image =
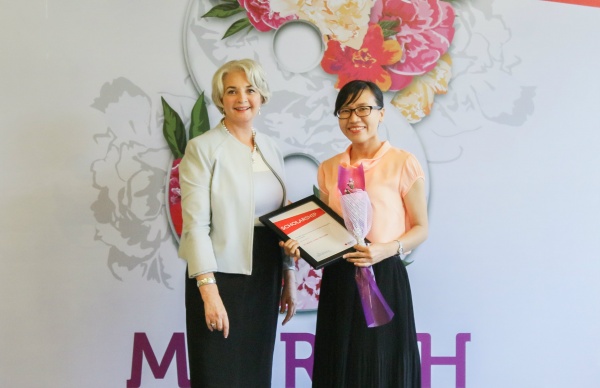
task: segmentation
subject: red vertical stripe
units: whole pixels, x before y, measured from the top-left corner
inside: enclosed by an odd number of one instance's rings
[[[577,5],[596,7],[600,8],[600,0],[544,0],[546,1],[563,3]]]

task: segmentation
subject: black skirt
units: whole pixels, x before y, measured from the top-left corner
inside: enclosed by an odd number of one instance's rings
[[[393,256],[373,266],[376,281],[385,299],[394,313],[393,319],[385,325],[368,329],[354,277],[356,266],[342,260],[325,268],[323,272],[318,310],[314,355],[313,388],[354,388],[420,388],[420,357],[417,343],[411,292],[406,268],[398,256]]]
[[[254,232],[252,275],[215,273],[219,292],[227,312],[230,325],[230,333],[227,339],[223,338],[223,332],[217,330],[211,332],[207,329],[203,302],[195,279],[186,279],[186,317],[188,356],[192,388],[254,387],[259,388],[270,387],[273,356],[282,278],[282,256],[277,237],[265,227],[255,227]]]

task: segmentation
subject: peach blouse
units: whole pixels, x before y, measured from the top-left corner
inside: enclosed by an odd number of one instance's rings
[[[417,179],[424,179],[424,173],[416,157],[408,152],[391,146],[386,140],[373,159],[363,159],[352,165],[352,167],[358,167],[362,162],[365,173],[366,190],[372,203],[373,211],[373,220],[372,227],[366,238],[372,242],[390,242],[404,234],[406,230],[410,229],[410,222],[405,208],[403,199]],[[352,144],[345,151],[323,162],[318,168],[318,182],[320,190],[328,197],[328,204],[333,210],[342,215],[340,199],[341,195],[337,187],[339,165],[346,167],[350,166],[350,152]]]

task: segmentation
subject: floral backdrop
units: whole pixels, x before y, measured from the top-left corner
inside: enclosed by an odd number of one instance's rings
[[[98,197],[92,208],[97,221],[97,239],[109,247],[108,265],[115,277],[141,276],[169,287],[174,275],[169,265],[176,259],[177,238],[181,230],[178,163],[184,149],[181,143],[174,151],[173,142],[183,142],[199,133],[191,123],[202,109],[204,131],[220,118],[211,101],[198,98],[210,84],[210,78],[219,65],[230,59],[248,57],[259,59],[268,73],[274,97],[257,121],[260,130],[275,138],[285,154],[306,155],[318,162],[344,149],[346,143],[331,112],[337,89],[351,78],[368,78],[383,88],[389,107],[381,129],[383,138],[414,153],[426,170],[429,163],[448,163],[460,157],[462,151],[461,134],[481,129],[481,122],[519,125],[532,113],[535,89],[519,86],[511,78],[512,69],[519,64],[519,58],[510,53],[510,35],[501,17],[495,15],[490,2],[416,0],[360,1],[214,1],[204,2],[190,0],[183,37],[185,59],[196,94],[181,96],[163,92],[160,96],[150,95],[125,78],[106,83],[92,106],[106,115],[109,128],[95,137],[97,144],[106,148],[106,156],[91,165]],[[321,32],[324,46],[319,66],[304,73],[290,73],[280,68],[271,48],[273,33],[286,24],[298,20],[311,23]],[[297,277],[301,308],[309,310],[317,307],[321,272],[299,260]],[[488,97],[499,92],[508,97],[500,100]],[[436,145],[445,144],[437,148],[427,144],[434,136]],[[494,31],[490,35],[479,31]]]
[[[334,1],[322,0],[309,2],[288,0],[274,1],[254,0],[226,1],[214,7],[202,17],[230,18],[241,13],[246,15],[232,24],[224,35],[223,40],[250,27],[262,32],[277,29],[290,20],[300,19],[314,24],[322,34],[327,47],[321,61],[322,70],[338,77],[334,87],[338,89],[351,80],[362,79],[374,82],[384,91],[395,91],[393,103],[411,123],[416,123],[430,113],[435,95],[446,93],[451,75],[451,58],[447,53],[454,36],[455,11],[448,2],[437,0],[378,0]]]

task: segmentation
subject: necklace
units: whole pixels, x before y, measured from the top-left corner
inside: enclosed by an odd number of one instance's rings
[[[253,145],[252,149],[251,156],[253,163],[255,160],[255,156],[257,149],[256,140],[255,142],[256,132],[254,128],[252,128],[252,141]],[[231,136],[233,136],[233,134],[229,131],[224,122],[222,119],[221,124],[227,133]]]

